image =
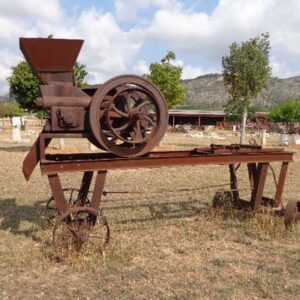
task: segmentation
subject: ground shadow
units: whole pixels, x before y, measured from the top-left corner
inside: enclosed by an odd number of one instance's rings
[[[27,146],[15,145],[16,146],[4,147],[0,147],[0,151],[11,152],[28,152],[31,148],[31,146]]]
[[[191,217],[199,215],[205,215],[209,210],[210,204],[196,199],[189,200],[154,203],[138,203],[125,205],[105,207],[103,211],[105,216],[105,212],[111,210],[137,209],[139,210],[145,208],[149,213],[149,215],[138,218],[124,218],[120,213],[120,219],[112,220],[116,225],[128,224],[145,223],[157,220],[174,220],[187,217]],[[36,241],[41,241],[37,234],[42,228],[39,214],[49,199],[36,202],[32,205],[18,205],[15,198],[0,198],[0,230],[8,230],[16,235],[22,235],[31,238]],[[20,228],[21,222],[25,221],[39,226],[29,226],[32,228],[25,230]],[[108,221],[110,223],[109,218]]]
[[[116,224],[142,223],[149,222],[156,220],[163,220],[178,219],[188,217],[192,217],[203,214],[206,214],[211,206],[211,204],[203,202],[194,198],[193,200],[185,200],[173,202],[165,202],[145,204],[145,203],[141,204],[123,205],[117,206],[105,207],[104,212],[111,210],[116,210],[131,209],[133,210],[138,209],[138,210],[143,208],[149,211],[149,216],[145,216],[141,218],[136,218],[122,219],[116,220]]]
[[[38,213],[45,201],[39,201],[31,205],[18,205],[15,198],[0,198],[0,220],[1,218],[0,226],[0,230],[9,230],[14,234],[19,235],[23,235],[31,238],[36,241],[40,241],[36,234],[40,228],[37,227],[25,230],[20,230],[20,225],[22,221],[26,221],[33,224],[40,224]]]

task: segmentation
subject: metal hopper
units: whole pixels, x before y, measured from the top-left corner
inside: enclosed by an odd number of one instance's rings
[[[47,84],[51,83],[56,84],[69,82],[73,84],[73,67],[75,64],[84,40],[42,38],[20,38],[20,48],[24,55],[32,70],[38,77],[42,84]]]

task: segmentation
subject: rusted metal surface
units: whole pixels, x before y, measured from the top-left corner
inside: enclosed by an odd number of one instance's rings
[[[162,94],[155,86],[143,78],[138,76],[130,75],[123,75],[114,78],[103,84],[97,91],[93,97],[89,113],[90,126],[94,136],[99,143],[107,150],[119,156],[128,157],[140,156],[152,150],[159,143],[165,132],[168,124],[167,109],[166,103]]]
[[[198,151],[193,150],[191,151],[178,151],[152,152],[142,157],[126,158],[117,157],[111,154],[101,153],[90,153],[74,154],[70,155],[66,154],[52,154],[46,155],[45,159],[41,161],[41,168],[42,174],[46,174],[58,172],[60,173],[78,171],[83,171],[87,170],[92,171],[118,169],[143,168],[150,168],[168,166],[192,165],[225,164],[247,163],[260,162],[258,163],[276,162],[280,162],[284,161],[289,162],[293,161],[293,152],[271,151],[272,152],[261,151],[247,153],[243,151],[229,154],[228,152],[224,153],[198,153]]]
[[[62,84],[73,83],[73,68],[83,43],[83,40],[51,39],[53,38],[20,38],[20,48],[22,51],[33,72],[36,73],[39,79],[43,84],[54,83],[58,83]]]
[[[104,171],[98,171],[97,174],[94,191],[93,194],[91,202],[91,207],[95,209],[99,208],[103,192],[105,181],[107,172],[106,170]]]
[[[56,207],[58,211],[59,214],[64,214],[68,207],[68,204],[65,198],[61,184],[59,177],[57,173],[53,173],[55,174],[49,174],[48,177],[49,182],[52,192],[53,197],[55,201]]]
[[[268,169],[269,162],[267,163],[258,163],[257,171],[255,177],[254,184],[254,188],[252,192],[250,204],[252,209],[257,211],[260,207],[263,195],[264,188]]]
[[[40,161],[41,157],[40,156],[40,137],[38,137],[34,144],[26,156],[23,162],[22,171],[24,176],[27,181],[29,180],[35,168]],[[50,144],[51,140],[50,138],[46,138],[44,141],[45,147],[46,147]]]
[[[256,173],[257,168],[256,163],[248,163],[247,166],[248,170],[248,174],[249,178],[250,188],[252,189],[254,188]]]
[[[278,179],[277,185],[275,197],[274,207],[279,207],[282,201],[282,197],[284,186],[284,185],[288,170],[288,167],[289,163],[287,162],[282,162],[279,177],[279,181]]]
[[[97,218],[96,214],[99,210],[104,189],[107,170],[119,169],[165,167],[179,165],[225,164],[229,165],[230,177],[229,182],[230,190],[223,189],[216,193],[213,202],[213,207],[222,207],[229,198],[236,207],[259,211],[261,207],[266,205],[274,207],[275,200],[265,197],[263,193],[269,164],[273,162],[282,162],[283,167],[280,173],[276,194],[280,202],[283,189],[288,163],[293,161],[293,153],[284,151],[280,149],[263,149],[256,147],[230,145],[222,146],[211,145],[211,147],[200,148],[189,151],[152,152],[141,157],[127,158],[118,157],[110,153],[97,153],[57,154],[43,154],[43,158],[40,163],[42,174],[48,175],[51,187],[59,214],[63,216],[58,219],[53,234],[53,241],[57,247],[58,228],[65,228],[71,237],[76,240],[79,249],[88,241],[94,226],[92,219]],[[68,204],[63,195],[63,191],[58,178],[58,173],[71,172],[84,172],[77,200]],[[249,172],[250,192],[250,200],[240,199],[239,192],[237,171],[240,163],[247,163]],[[298,215],[298,206],[292,210],[287,207],[285,220],[295,220]],[[94,171],[97,175],[91,201],[87,198]],[[106,233],[105,244],[109,241],[110,232],[106,218],[103,223]],[[46,141],[49,134],[44,133],[41,140]],[[71,133],[69,137],[78,137],[78,134]]]
[[[73,248],[77,251],[80,251],[83,246],[87,244],[90,239],[98,239],[97,244],[101,243],[102,250],[108,244],[110,237],[110,230],[107,222],[105,218],[99,215],[99,210],[91,207],[85,206],[79,206],[75,207],[70,207],[65,213],[58,217],[53,229],[53,244],[56,251],[56,255],[60,258]],[[104,234],[98,234],[99,229],[98,226],[95,226],[97,221],[101,221],[102,225],[104,229]]]
[[[49,116],[45,126],[23,162],[23,171],[25,178],[29,179],[36,165],[40,162],[42,174],[47,175],[58,215],[53,231],[53,241],[55,245],[67,233],[79,250],[92,237],[96,223],[100,221],[105,230],[104,245],[108,242],[110,235],[108,224],[100,209],[101,200],[104,190],[107,171],[116,169],[149,168],[190,165],[229,164],[229,191],[223,190],[216,193],[214,200],[214,207],[226,197],[238,207],[246,207],[258,212],[262,206],[278,207],[281,203],[283,190],[289,163],[293,161],[293,153],[277,149],[263,149],[257,145],[242,145],[238,144],[226,145],[213,144],[209,147],[195,149],[187,151],[150,152],[160,143],[168,124],[168,109],[162,93],[151,83],[142,77],[134,75],[123,75],[115,77],[94,88],[82,89],[75,86],[73,68],[83,43],[82,40],[20,38],[20,47],[33,72],[37,74],[40,81],[40,96],[37,100],[37,106],[45,110]],[[51,154],[45,153],[48,146],[53,138],[85,138],[98,147],[107,152],[101,153]],[[66,190],[61,185],[59,174],[66,172],[83,172],[81,185],[75,198],[72,191],[69,199],[65,194]],[[264,197],[263,193],[269,165],[274,162],[282,162],[278,183],[275,179],[276,191],[275,199]],[[240,199],[237,170],[242,163],[247,163],[250,186],[250,201]],[[286,211],[286,224],[299,216],[299,202],[288,204]],[[95,185],[91,196],[90,188],[94,172],[96,173]]]
[[[87,171],[86,173],[85,171],[82,179],[81,186],[79,190],[77,198],[75,202],[76,205],[81,206],[88,204],[90,204],[89,202],[88,195],[91,183],[93,176],[93,172],[89,172]]]
[[[235,205],[237,205],[240,198],[239,196],[238,183],[236,172],[236,169],[234,164],[230,164],[229,166],[230,176],[230,187],[232,191],[233,198]]]
[[[75,86],[73,81],[74,77],[73,69],[84,40],[73,40],[45,38],[20,38],[20,47],[33,72],[37,74],[41,84],[40,89],[41,94],[37,101],[37,106],[49,112],[49,119],[43,131],[54,134],[61,133],[60,138],[68,138],[68,133],[77,132],[86,134],[91,142],[98,147],[119,156],[126,157],[140,156],[152,150],[160,141],[166,130],[168,122],[168,112],[165,100],[161,92],[151,83],[142,77],[134,75],[124,75],[113,78],[101,85],[91,93]],[[24,167],[24,172],[30,177],[33,165],[27,166],[28,162]],[[41,156],[33,150],[36,160]]]

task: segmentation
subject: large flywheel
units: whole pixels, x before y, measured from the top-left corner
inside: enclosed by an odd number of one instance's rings
[[[168,112],[166,102],[161,92],[151,83],[142,77],[133,75],[123,75],[111,79],[99,87],[92,99],[90,107],[90,126],[93,134],[97,142],[106,150],[116,155],[123,157],[133,157],[142,155],[152,150],[161,140],[166,130],[168,123]]]

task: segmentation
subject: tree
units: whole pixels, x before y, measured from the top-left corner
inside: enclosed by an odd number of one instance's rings
[[[271,122],[278,123],[300,122],[300,99],[289,99],[279,104],[271,109],[269,113],[268,118]]]
[[[86,77],[88,74],[88,72],[86,70],[86,65],[82,64],[81,64],[78,62],[76,62],[74,68],[74,82],[77,87],[82,88],[86,87],[87,85]]]
[[[11,118],[15,116],[20,116],[23,114],[23,110],[22,110],[17,102],[3,102],[1,103],[0,104],[0,118],[7,117]]]
[[[224,83],[230,95],[230,101],[237,101],[241,103],[243,113],[240,143],[244,144],[245,142],[246,126],[249,106],[265,87],[270,77],[271,72],[271,68],[269,65],[269,53],[270,49],[269,36],[266,32],[260,36],[239,44],[235,42],[230,45],[230,55],[222,57],[222,62]]]
[[[22,60],[20,63],[12,67],[12,73],[7,79],[9,83],[10,89],[10,93],[15,96],[16,100],[22,108],[30,110],[35,110],[35,101],[39,94],[39,81],[35,74],[31,70],[27,62]],[[75,63],[74,70],[74,81],[76,86],[81,87],[85,87],[87,84],[86,79],[85,79],[87,75],[86,66],[77,62]]]
[[[230,99],[224,107],[225,117],[227,121],[238,122],[242,122],[243,118],[243,105],[241,101],[235,101],[234,99]],[[248,117],[251,121],[255,121],[256,117],[255,114],[259,109],[259,107],[250,104],[248,108]]]
[[[165,97],[169,108],[170,108],[182,103],[185,97],[185,89],[183,84],[181,80],[182,72],[182,68],[178,66],[173,65],[171,61],[176,59],[175,52],[169,51],[166,56],[162,59],[160,63],[150,63],[150,74],[148,78],[159,88]]]
[[[33,110],[35,106],[35,101],[38,96],[39,92],[39,83],[38,79],[32,72],[27,62],[22,60],[18,65],[12,67],[12,72],[11,76],[7,78],[10,88],[10,94],[15,96],[16,100],[20,105],[21,107],[26,109]]]

